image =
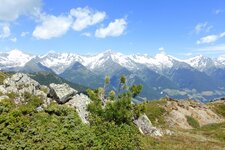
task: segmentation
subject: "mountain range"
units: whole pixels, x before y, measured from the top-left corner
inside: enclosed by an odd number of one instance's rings
[[[124,74],[127,78],[128,84],[143,84],[143,90],[139,98],[141,100],[146,99],[156,99],[163,96],[167,96],[175,98],[190,98],[203,101],[207,101],[216,98],[221,97],[225,95],[225,55],[220,56],[217,58],[211,58],[200,55],[189,59],[183,60],[173,57],[162,52],[152,57],[148,55],[134,54],[136,55],[126,55],[109,50],[95,55],[81,55],[70,53],[63,53],[49,52],[45,55],[37,56],[24,53],[18,50],[13,50],[9,52],[0,52],[0,70],[9,71],[18,71],[31,73],[46,72],[56,74],[64,79],[76,84],[82,85],[86,87],[95,88],[103,85],[105,75],[108,75],[112,78],[108,90],[113,89],[117,91],[120,75]]]

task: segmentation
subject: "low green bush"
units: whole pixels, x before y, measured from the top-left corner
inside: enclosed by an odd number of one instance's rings
[[[199,128],[200,126],[198,121],[191,116],[186,116],[186,117],[188,124],[194,128]]]

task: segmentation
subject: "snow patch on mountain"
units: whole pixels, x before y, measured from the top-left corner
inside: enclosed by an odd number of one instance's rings
[[[31,60],[34,56],[24,53],[22,51],[15,49],[9,52],[0,52],[0,69],[4,69],[18,67],[23,67],[27,62]]]
[[[224,65],[225,65],[225,55],[220,55],[222,56],[219,56],[217,60],[218,60],[218,62]]]
[[[41,56],[40,57],[40,62],[45,66],[50,68],[58,74],[62,73],[65,69],[69,67],[69,66],[77,61],[79,62],[82,61],[82,58],[78,55],[70,53],[63,53],[49,52],[48,54]]]
[[[171,68],[176,65],[174,64],[177,62],[181,62],[180,60],[172,56],[168,55],[165,54],[167,53],[162,52],[157,54],[153,57],[152,57],[148,55],[143,55],[137,54],[139,55],[133,55],[129,56],[134,62],[145,65],[150,68],[157,71],[162,71],[162,70],[167,68]]]
[[[203,71],[208,68],[210,67],[214,67],[215,65],[212,59],[207,57],[205,57],[201,55],[194,57],[187,60],[186,59],[186,63],[187,63],[193,67],[201,71]]]
[[[223,58],[221,57],[217,58],[219,59],[214,59],[200,55],[186,60],[184,61],[187,63],[194,68],[200,71],[204,71],[211,68],[225,68],[225,62],[224,60],[224,64],[222,63],[223,61]],[[224,59],[225,60],[225,57]]]
[[[80,63],[83,63],[83,65],[92,70],[96,68],[102,67],[106,61],[110,60],[116,63],[117,63],[123,67],[130,69],[132,69],[135,65],[133,61],[127,56],[122,54],[123,53],[117,53],[110,50],[104,52],[93,56],[85,57],[84,56],[82,57],[84,61]]]

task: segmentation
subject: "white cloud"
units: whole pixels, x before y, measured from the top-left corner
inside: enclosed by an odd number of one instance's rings
[[[5,21],[11,21],[16,20],[19,16],[23,15],[27,15],[34,14],[41,9],[42,1],[40,0],[0,0],[0,20]]]
[[[81,34],[82,36],[91,37],[91,33],[87,32],[85,32]]]
[[[205,22],[203,23],[199,23],[195,26],[195,30],[194,28],[196,34],[200,33],[201,32],[208,32],[214,27],[207,24],[209,23]]]
[[[224,37],[225,36],[225,32],[222,33],[217,35],[210,35],[203,37],[195,43],[199,44],[206,44],[215,42],[220,39]]]
[[[39,24],[35,29],[32,34],[35,38],[40,39],[49,39],[62,36],[64,34],[68,31],[72,23],[72,18],[69,16],[59,16],[47,15],[43,15],[41,18],[42,22],[40,26]]]
[[[199,40],[198,39],[197,44],[211,43],[217,41],[218,40],[218,36],[216,35],[210,35],[203,37]]]
[[[30,33],[28,32],[23,32],[19,35],[22,37],[24,37],[28,35]]]
[[[10,40],[15,43],[16,41],[17,43],[17,38],[15,37],[13,38],[10,39]]]
[[[9,37],[11,35],[11,31],[9,25],[7,24],[2,24],[4,25],[0,25],[1,29],[0,30],[0,39],[4,39]]]
[[[89,26],[102,22],[105,18],[106,17],[106,13],[105,12],[95,11],[94,11],[87,7],[83,8],[79,8],[73,9],[70,10],[70,15],[76,18],[74,24],[73,22],[72,28],[76,31],[80,31],[88,27]]]
[[[104,12],[94,11],[90,9],[88,7],[82,8],[71,9],[69,15],[59,16],[48,15],[40,12],[38,16],[40,19],[41,24],[36,27],[32,34],[35,38],[40,39],[49,39],[62,36],[64,34],[71,28],[76,31],[80,31],[88,27],[89,26],[96,24],[104,20],[106,13]],[[92,33],[86,32],[81,34],[81,35],[89,37],[90,37]],[[21,36],[26,36],[24,32],[23,35],[21,33]]]
[[[108,36],[116,37],[122,35],[124,32],[127,26],[127,24],[126,20],[122,18],[123,19],[117,19],[113,22],[109,23],[109,25],[107,27],[103,28],[97,29],[95,33],[95,36],[99,38],[104,38]]]

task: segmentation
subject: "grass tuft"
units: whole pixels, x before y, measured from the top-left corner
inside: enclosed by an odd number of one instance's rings
[[[166,127],[166,122],[164,117],[167,112],[166,111],[163,106],[167,103],[166,102],[165,100],[157,100],[153,101],[149,101],[145,103],[145,112],[147,116],[148,116],[151,121],[153,125],[162,127]]]
[[[198,121],[191,116],[186,116],[186,117],[188,124],[194,128],[199,128],[200,126]]]

